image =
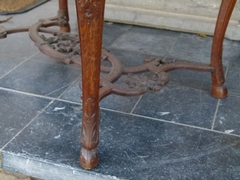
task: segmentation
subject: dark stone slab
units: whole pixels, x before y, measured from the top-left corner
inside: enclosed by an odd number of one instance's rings
[[[134,107],[137,102],[139,98],[138,96],[125,97],[117,95],[112,94],[103,99],[100,104],[100,107],[110,109],[116,110],[118,111],[130,113]]]
[[[181,33],[176,43],[173,47],[168,55],[168,58],[170,58],[178,60],[182,60],[199,63],[205,63],[210,64],[210,60],[212,43],[212,37],[202,37],[198,35],[191,34],[185,33]],[[231,54],[232,47],[226,42],[225,44],[226,44],[223,48],[223,64],[226,66],[228,63],[228,58]]]
[[[123,34],[132,27],[130,26],[132,25],[127,25],[116,23],[109,22],[105,22],[104,24],[103,35],[103,45],[104,47],[108,47],[113,43]]]
[[[13,89],[26,92],[53,97],[57,97],[74,81],[80,76],[80,70],[76,69],[65,66],[53,64],[36,61],[27,61],[10,73],[4,77],[0,81],[0,86],[7,88]]]
[[[0,54],[0,77],[1,77],[12,70],[14,68],[24,61],[26,59],[20,58],[14,58],[6,56],[4,56]]]
[[[70,87],[69,88],[60,98],[66,100],[74,102],[82,103],[81,97],[82,93],[82,91],[79,85],[80,82],[79,81],[75,83]]]
[[[3,90],[0,90],[0,102],[1,106],[0,111],[1,118],[0,119],[0,149],[9,141],[21,130],[50,102],[50,100],[34,97],[15,93]]]
[[[240,105],[240,97],[232,96],[230,96],[226,98],[221,100],[220,103],[218,112],[215,123],[214,130],[222,131],[222,132],[240,135],[240,120],[239,122],[240,117],[240,113],[239,109]]]
[[[123,50],[134,51],[140,52],[144,54],[150,54],[152,55],[164,57],[174,44],[176,41],[178,37],[179,33],[176,32],[157,29],[141,27],[137,26],[133,26],[130,30],[123,34],[111,47],[111,48]]]
[[[80,149],[80,143],[79,143],[81,116],[81,107],[78,105],[71,104],[60,102],[56,102],[51,104],[27,129],[14,142],[11,146],[8,146],[10,152],[18,151],[17,148],[23,146],[29,148],[23,148],[19,149],[21,153],[44,159],[54,160],[56,164],[57,163],[66,163],[66,165],[78,164],[78,158],[75,158],[75,155],[79,153]],[[69,156],[67,159],[62,157],[66,155],[67,153]],[[68,158],[76,160],[73,162],[68,160]],[[68,135],[64,134],[67,132]]]
[[[129,67],[142,65],[144,63],[144,59],[150,59],[152,58],[163,59],[163,57],[151,55],[152,54],[146,54],[139,52],[125,50],[121,50],[117,49],[109,48],[111,54],[112,54],[121,62],[123,67]]]
[[[143,96],[141,100],[136,107],[133,113],[137,114],[170,121],[180,123],[196,126],[207,128],[211,128],[211,127],[216,109],[218,100],[212,97],[208,92],[191,88],[168,85],[163,88],[160,92],[156,93],[149,92]]]
[[[2,151],[0,149],[0,168],[2,168]]]
[[[238,95],[239,97],[240,93],[240,66],[238,67],[239,66],[234,67],[236,66],[229,66],[228,72],[227,75],[226,82],[225,84],[228,89],[230,95]]]
[[[80,147],[79,142],[79,134],[81,113],[78,105],[76,105],[60,102],[55,102],[13,141],[3,150],[3,166],[5,169],[16,170],[20,169],[32,176],[37,175],[48,180],[63,179],[68,175],[75,180],[77,175],[86,179],[91,179],[90,176],[99,177],[99,174],[110,179],[145,179],[143,180],[167,179],[240,179],[240,163],[239,137],[187,127],[142,118],[103,110],[101,114],[101,131],[99,151],[100,161],[99,166],[91,171],[85,171],[80,168],[78,160]],[[65,107],[62,110],[54,111],[56,107]]]
[[[43,161],[35,159],[30,159],[21,155],[17,155],[13,153],[4,152],[4,169],[7,170],[14,172],[17,171],[21,172],[26,175],[33,175],[34,173],[34,176],[45,180],[69,180],[67,179],[76,180],[118,180],[118,178],[104,175],[98,173],[87,171],[77,168],[73,168],[73,167],[60,164],[55,164],[47,161]]]
[[[114,171],[116,176],[126,179],[229,179],[240,178],[240,174],[238,171],[240,167],[238,163],[240,162],[239,157],[240,153],[239,148],[239,137],[233,137],[206,131],[155,121],[124,115],[114,116],[110,112],[102,113],[102,122],[106,120],[106,125],[104,129],[102,125],[102,138],[105,144],[101,143],[100,148],[103,147],[101,151],[104,152],[100,156],[100,165],[95,171],[103,173],[103,169],[108,172]],[[111,134],[106,136],[106,141],[104,134],[106,130]],[[110,128],[108,123],[114,123]],[[113,122],[113,116],[115,121]],[[114,139],[114,145],[112,142]]]
[[[202,72],[186,70],[176,70],[168,72],[168,74],[170,78],[170,83],[175,85],[191,87],[197,89],[211,91],[212,83],[211,73],[209,72]]]
[[[234,44],[239,44],[238,46],[234,46],[233,44],[232,49],[231,53],[232,53],[230,57],[229,58],[229,66],[238,67],[240,67],[240,51],[239,53],[240,45],[239,47],[240,43],[238,42],[234,42]]]
[[[18,34],[13,34],[9,35],[6,39],[1,39],[0,42],[0,54],[3,55],[15,58],[24,58],[24,59],[28,58],[38,52],[38,50],[34,45],[34,44],[30,39],[28,33],[16,33]]]

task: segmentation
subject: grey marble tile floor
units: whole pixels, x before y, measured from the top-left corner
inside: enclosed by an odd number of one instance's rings
[[[226,77],[226,85],[229,91],[229,96],[224,99],[216,99],[211,96],[211,74],[182,70],[169,72],[170,83],[157,93],[150,92],[138,97],[122,97],[115,95],[111,95],[101,101],[100,143],[98,148],[100,159],[99,165],[91,171],[85,171],[79,165],[81,114],[81,105],[79,83],[81,79],[81,72],[78,67],[54,61],[41,53],[29,38],[27,33],[11,34],[5,39],[0,39],[0,153],[1,168],[11,171],[15,171],[38,178],[48,180],[93,180],[108,179],[149,180],[164,180],[168,179],[179,180],[187,179],[240,180],[240,57],[240,42],[235,42],[225,39],[224,44],[223,61]],[[211,48],[212,37],[202,37],[194,34],[105,22],[104,27],[103,45],[119,58],[124,66],[134,66],[142,63],[144,58],[153,57],[180,61],[185,60],[195,62],[209,63]],[[57,11],[57,0],[46,3],[26,13],[13,16],[12,20],[2,24],[6,27],[23,26],[31,25],[41,17],[50,17],[55,15]],[[77,33],[77,27],[74,3],[69,3],[72,33]]]

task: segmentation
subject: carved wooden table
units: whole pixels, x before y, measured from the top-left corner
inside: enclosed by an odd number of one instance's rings
[[[166,72],[177,69],[184,69],[200,71],[211,72],[212,76],[212,95],[217,98],[223,98],[227,96],[227,90],[224,85],[224,73],[222,65],[222,48],[225,32],[232,12],[237,0],[223,0],[220,8],[215,30],[212,46],[211,60],[211,64],[203,64],[183,62],[167,62],[157,59],[147,59],[144,64],[136,67],[122,67],[120,61],[105,49],[102,49],[102,38],[104,14],[105,0],[76,0],[76,4],[79,32],[79,36],[67,33],[70,29],[68,22],[69,21],[67,0],[59,0],[59,10],[57,16],[49,19],[43,19],[29,27],[8,29],[0,26],[0,38],[5,38],[8,34],[17,32],[28,31],[31,38],[42,52],[54,59],[62,61],[68,64],[73,63],[82,67],[82,104],[83,108],[82,117],[81,144],[82,148],[80,154],[80,165],[85,169],[91,169],[98,165],[98,157],[97,148],[99,141],[99,116],[100,112],[99,105],[99,101],[106,96],[112,93],[125,96],[140,95],[150,90],[159,91],[169,80],[168,76]],[[122,74],[129,74],[130,79],[126,81],[130,87],[123,87],[113,84]],[[54,25],[60,26],[60,31],[47,28]],[[101,65],[101,61],[108,61],[112,66],[105,66]],[[52,37],[48,37],[38,34],[41,32],[53,35]],[[153,77],[148,77],[142,72],[151,72]],[[104,78],[100,79],[100,71],[107,74]],[[138,74],[134,77],[133,73]]]

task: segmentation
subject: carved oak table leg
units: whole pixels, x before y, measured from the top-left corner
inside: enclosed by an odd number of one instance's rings
[[[76,0],[77,14],[78,17],[79,35],[81,50],[82,74],[82,102],[83,110],[82,119],[81,142],[82,147],[80,155],[80,165],[85,169],[91,169],[98,165],[98,161],[97,146],[99,142],[99,98],[100,76],[100,66],[102,43],[103,20],[104,12],[105,0]]]
[[[217,98],[223,98],[227,96],[228,94],[227,88],[224,85],[225,80],[224,73],[222,65],[222,50],[225,33],[232,13],[234,7],[236,2],[236,0],[222,0],[222,3],[220,8],[215,30],[212,47],[211,60],[211,64],[215,69],[215,70],[212,74],[212,95]]]
[[[68,1],[66,0],[59,0],[59,8],[58,15],[59,17],[63,17],[64,19],[65,21],[66,19],[67,24],[64,23],[60,25],[60,30],[64,32],[70,32],[70,26],[68,22],[69,22],[69,18],[68,7]]]

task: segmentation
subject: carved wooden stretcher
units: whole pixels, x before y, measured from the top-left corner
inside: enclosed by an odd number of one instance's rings
[[[79,34],[77,35],[66,33],[70,31],[68,11],[68,4],[67,0],[59,0],[59,10],[57,16],[49,19],[43,19],[29,27],[8,29],[0,26],[0,38],[5,38],[8,34],[18,32],[28,31],[31,38],[42,52],[54,59],[62,61],[68,64],[73,63],[82,67],[82,121],[81,140],[80,165],[85,169],[91,169],[98,165],[98,157],[97,148],[99,141],[99,116],[100,112],[99,105],[99,101],[106,96],[112,93],[125,96],[140,95],[150,90],[159,91],[169,80],[168,76],[166,72],[177,69],[186,69],[200,71],[211,72],[212,76],[212,95],[217,98],[223,98],[227,96],[227,90],[224,84],[224,73],[222,65],[222,49],[224,37],[229,20],[236,2],[236,0],[222,0],[216,25],[212,46],[210,64],[203,64],[183,62],[174,62],[170,63],[155,59],[149,60],[142,65],[135,67],[122,67],[120,61],[105,49],[102,49],[102,38],[104,15],[105,0],[76,0],[77,16],[78,20]],[[128,88],[115,85],[114,82],[123,74],[134,74],[138,74],[144,80],[136,82],[139,78],[133,76],[129,82],[135,85]],[[60,32],[46,27],[54,25],[60,26]],[[141,73],[150,71],[154,76],[148,77],[141,74]],[[101,65],[101,61],[108,61],[112,66],[105,66]],[[54,35],[48,38],[38,33],[46,33]],[[108,73],[105,77],[100,79],[100,72]]]

